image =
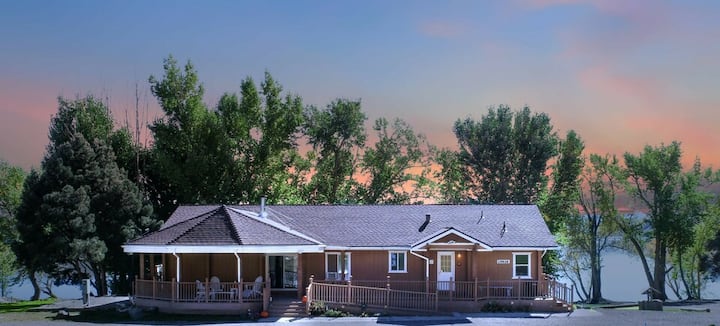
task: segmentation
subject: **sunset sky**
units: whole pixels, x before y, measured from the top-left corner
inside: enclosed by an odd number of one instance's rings
[[[126,110],[133,110],[135,83],[139,84],[144,102],[150,103],[150,119],[161,115],[155,100],[149,93],[148,76],[162,74],[162,60],[172,53],[181,63],[192,60],[206,89],[206,103],[213,108],[223,92],[238,92],[241,79],[249,75],[259,81],[266,69],[289,91],[300,95],[306,104],[324,106],[337,97],[360,99],[370,122],[378,117],[401,118],[426,135],[431,143],[443,147],[457,147],[451,124],[458,118],[480,118],[490,105],[507,104],[517,109],[527,104],[532,110],[549,114],[559,134],[574,128],[586,142],[588,152],[607,153],[639,152],[643,146],[682,141],[686,166],[698,155],[704,163],[720,169],[720,1],[589,1],[576,0],[442,1],[0,1],[0,158],[27,169],[39,166],[45,149],[50,116],[57,110],[57,97],[93,94],[107,98],[118,122],[124,123]]]

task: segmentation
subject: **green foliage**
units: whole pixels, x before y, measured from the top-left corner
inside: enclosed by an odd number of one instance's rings
[[[90,97],[72,102],[60,100],[58,115],[53,118],[50,129],[51,142],[42,163],[43,173],[32,172],[26,181],[22,202],[18,211],[18,225],[19,239],[13,247],[22,265],[32,274],[43,271],[69,282],[74,282],[83,277],[93,276],[98,295],[107,294],[106,276],[110,273],[127,273],[130,267],[120,246],[128,240],[136,237],[148,228],[154,228],[159,225],[152,217],[152,208],[143,202],[143,196],[137,187],[127,177],[127,173],[118,167],[114,152],[107,142],[113,135],[112,129],[106,126],[107,121],[111,121],[108,110],[98,101]],[[86,116],[91,116],[99,121],[97,126]],[[89,142],[83,132],[87,132],[93,140]]]
[[[635,155],[628,153],[624,155],[627,174],[629,178],[628,192],[648,208],[647,218],[637,223],[627,219],[620,220],[619,225],[626,237],[630,238],[643,263],[649,285],[659,291],[654,298],[663,300],[667,299],[665,288],[667,253],[674,240],[672,238],[681,232],[685,233],[687,229],[691,229],[694,224],[684,216],[677,214],[679,188],[682,172],[680,143],[674,142],[669,145],[661,145],[657,147],[646,146],[641,154]],[[654,239],[654,270],[651,276],[643,253],[642,242]],[[644,226],[649,226],[649,232],[645,232]]]
[[[360,190],[362,201],[367,204],[388,203],[409,203],[413,199],[424,196],[423,186],[429,184],[428,177],[430,170],[429,155],[430,149],[423,135],[415,133],[411,126],[399,119],[395,120],[391,129],[389,131],[389,122],[384,118],[380,118],[375,121],[373,130],[377,132],[378,139],[374,146],[366,150],[361,163],[361,171],[366,173],[369,179],[368,183]]]
[[[356,184],[352,177],[356,169],[357,153],[365,144],[366,136],[363,124],[367,116],[362,112],[360,101],[355,101],[344,99],[337,99],[327,106],[323,111],[311,106],[306,109],[304,131],[315,152],[309,156],[315,159],[315,173],[307,186],[307,198],[310,203],[336,203],[353,201],[357,198],[351,193]]]
[[[546,187],[547,181],[545,174],[548,160],[557,154],[557,137],[552,130],[549,117],[543,113],[532,114],[527,106],[514,114],[508,106],[500,106],[496,109],[492,108],[477,122],[469,118],[463,121],[457,120],[454,125],[454,131],[460,147],[459,157],[464,167],[464,176],[470,188],[470,194],[476,200],[482,203],[505,204],[536,203],[542,191]]]
[[[154,122],[150,127],[155,141],[148,157],[150,163],[147,173],[149,190],[161,217],[167,217],[178,204],[196,204],[258,202],[261,196],[267,196],[270,201],[282,202],[286,197],[291,201],[298,201],[302,179],[291,173],[293,165],[302,166],[303,162],[297,154],[295,139],[302,122],[302,103],[299,97],[290,95],[281,96],[282,88],[268,72],[259,88],[250,77],[242,81],[240,95],[227,93],[222,96],[214,112],[209,110],[202,102],[203,90],[194,67],[188,62],[182,71],[171,55],[165,62],[163,79],[150,76],[151,90],[165,112],[165,117]]]
[[[458,153],[446,148],[435,152],[434,159],[439,166],[439,170],[434,173],[434,177],[438,180],[438,198],[440,203],[449,204],[459,204],[467,202],[469,197],[468,188],[468,182],[464,176],[464,167],[461,161]]]

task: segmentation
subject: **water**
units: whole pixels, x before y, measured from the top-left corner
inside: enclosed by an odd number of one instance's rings
[[[644,300],[645,296],[640,294],[648,288],[642,265],[638,258],[619,251],[608,251],[604,256],[602,275],[602,292],[604,298],[615,301],[635,301]],[[81,298],[81,290],[79,285],[64,285],[57,287],[53,287],[53,291],[59,298],[66,299],[76,299]],[[29,299],[33,292],[30,282],[26,280],[22,285],[17,285],[11,288],[10,296],[21,299]],[[709,283],[702,293],[704,298],[716,299],[720,299],[720,282]],[[668,288],[666,292],[670,297],[671,300],[677,300],[672,291]],[[569,284],[569,281],[560,279],[562,281]],[[44,293],[42,297],[48,297]]]
[[[648,285],[640,259],[619,251],[609,251],[603,255],[602,284],[602,294],[605,299],[616,301],[634,301],[645,300],[646,296],[641,293],[647,289]],[[702,293],[703,298],[710,299],[716,299],[720,298],[720,282],[709,283]],[[669,287],[665,290],[671,300],[677,300],[677,298]],[[562,282],[570,283],[567,279]],[[587,279],[589,282],[589,274]]]

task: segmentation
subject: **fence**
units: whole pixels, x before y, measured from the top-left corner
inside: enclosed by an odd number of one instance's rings
[[[235,302],[239,303],[248,302],[263,302],[263,289],[266,283],[254,282],[222,282],[216,283],[208,282],[207,278],[204,282],[184,282],[168,281],[146,280],[136,279],[134,283],[134,297],[139,298],[164,301],[181,302]]]

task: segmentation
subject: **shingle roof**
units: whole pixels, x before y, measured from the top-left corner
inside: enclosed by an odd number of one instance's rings
[[[133,245],[278,245],[303,245],[315,243],[281,229],[260,221],[252,217],[240,214],[223,206],[202,206],[202,208],[190,206],[180,206],[169,220],[159,230],[127,243]],[[191,215],[201,213],[195,216]]]
[[[431,236],[452,228],[490,247],[556,247],[556,243],[536,206],[532,205],[364,205],[332,206],[267,206],[267,221],[257,217],[260,206],[182,206],[177,209],[159,231],[130,243],[141,244],[177,237],[176,243],[203,243],[221,244],[236,241],[232,244],[284,245],[305,244],[317,244],[307,239],[316,240],[327,246],[360,247],[407,247]],[[431,214],[431,221],[422,232],[418,230],[425,220],[425,214]],[[224,233],[217,229],[223,226],[219,219],[230,222],[224,226],[232,231]],[[208,232],[215,236],[207,239]],[[204,228],[212,231],[198,231]],[[505,224],[505,232],[500,232]],[[224,236],[225,240],[216,239]]]

